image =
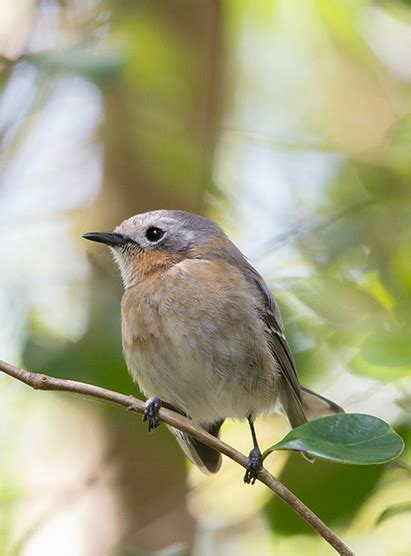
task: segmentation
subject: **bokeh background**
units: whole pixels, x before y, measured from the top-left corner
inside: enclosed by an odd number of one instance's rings
[[[110,230],[127,216],[157,208],[177,208],[203,213],[217,220],[261,272],[278,299],[303,383],[334,399],[349,411],[366,412],[384,418],[411,444],[411,2],[404,0],[2,0],[0,7],[1,98],[0,103],[0,358],[60,377],[79,379],[127,393],[137,393],[127,374],[121,353],[120,324],[121,283],[107,249],[81,240],[85,231]],[[64,394],[35,392],[5,376],[0,376],[0,556],[131,556],[151,554],[176,555],[328,555],[334,552],[262,485],[243,486],[242,469],[226,459],[219,475],[207,478],[191,467],[164,426],[149,437],[139,418],[116,407]],[[317,462],[311,465],[296,455],[272,455],[267,465],[360,555],[407,556],[411,553],[411,455],[409,447],[398,461],[386,466],[354,467]],[[256,423],[264,448],[281,438],[289,428],[284,418],[272,416]],[[222,437],[246,453],[251,447],[246,424],[226,423]]]

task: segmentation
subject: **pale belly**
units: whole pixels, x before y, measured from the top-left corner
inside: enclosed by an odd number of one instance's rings
[[[268,413],[274,406],[277,398],[276,373],[271,366],[258,368],[251,364],[249,354],[244,354],[243,360],[236,354],[235,360],[231,361],[227,358],[220,362],[214,353],[211,358],[208,354],[204,357],[200,350],[196,351],[190,346],[179,344],[177,350],[161,348],[156,350],[149,340],[138,342],[139,346],[131,350],[125,345],[125,354],[129,370],[133,378],[147,397],[156,396],[184,411],[190,418],[199,423],[210,423],[222,418],[244,419],[249,415],[256,416],[262,413]]]

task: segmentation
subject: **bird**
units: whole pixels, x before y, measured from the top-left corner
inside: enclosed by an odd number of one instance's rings
[[[343,412],[340,406],[300,384],[293,356],[287,341],[279,308],[264,279],[216,223],[203,216],[179,210],[155,210],[133,216],[124,221],[111,232],[90,232],[83,235],[85,239],[104,244],[110,248],[121,273],[124,289],[121,305],[121,320],[123,353],[130,374],[146,397],[143,419],[147,421],[149,433],[159,426],[159,411],[161,407],[171,408],[185,416],[217,438],[226,419],[248,420],[253,444],[243,482],[254,484],[262,464],[262,453],[258,442],[254,424],[257,417],[275,412],[285,413],[292,429],[318,416]],[[205,473],[212,474],[220,469],[222,458],[219,452],[173,427],[169,427],[188,458]]]

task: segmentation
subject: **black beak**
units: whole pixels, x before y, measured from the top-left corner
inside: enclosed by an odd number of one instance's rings
[[[83,235],[82,237],[85,239],[105,244],[112,247],[116,247],[125,245],[131,243],[135,243],[132,239],[122,234],[117,233],[95,232],[91,232]]]

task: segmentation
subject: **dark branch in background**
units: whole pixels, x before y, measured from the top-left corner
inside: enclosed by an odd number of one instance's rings
[[[18,380],[35,389],[41,390],[70,392],[92,397],[114,403],[134,412],[144,414],[144,402],[132,396],[128,396],[120,393],[93,385],[76,381],[55,378],[44,374],[36,373],[19,368],[0,360],[0,371]],[[266,470],[262,468],[258,475],[258,479],[284,501],[318,533],[340,554],[344,556],[354,556],[353,552],[340,540],[330,528],[326,525],[298,498],[277,479]],[[160,412],[160,418],[163,422],[184,432],[232,459],[243,467],[247,468],[247,457],[239,452],[229,445],[208,433],[203,429],[194,425],[190,420],[172,411],[162,408]]]
[[[307,223],[303,222],[299,222],[283,233],[276,236],[266,241],[264,246],[261,247],[260,251],[253,255],[252,260],[256,262],[271,252],[289,242],[294,241],[303,237],[310,233],[319,231],[345,218],[346,216],[355,214],[364,210],[370,206],[377,203],[375,199],[367,199],[367,200],[353,204],[338,211],[325,218],[312,221]]]

